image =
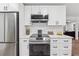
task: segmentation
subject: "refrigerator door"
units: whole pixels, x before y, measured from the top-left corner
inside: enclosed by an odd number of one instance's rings
[[[0,42],[4,42],[4,13],[0,13]]]
[[[5,13],[5,42],[15,42],[16,38],[15,39],[16,35],[16,13]]]

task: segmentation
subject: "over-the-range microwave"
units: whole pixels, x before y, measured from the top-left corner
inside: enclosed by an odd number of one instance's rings
[[[48,13],[47,15],[37,14],[31,14],[31,21],[34,22],[47,22],[48,20]]]

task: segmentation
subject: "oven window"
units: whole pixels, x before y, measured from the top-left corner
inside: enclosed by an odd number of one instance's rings
[[[29,55],[32,56],[50,56],[50,45],[48,44],[29,44]]]

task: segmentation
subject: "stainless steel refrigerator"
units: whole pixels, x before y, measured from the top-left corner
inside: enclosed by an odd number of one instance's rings
[[[17,12],[0,12],[0,56],[14,56],[19,55],[19,51],[18,53],[19,47],[19,41],[18,43],[19,39],[19,36],[18,38],[19,34],[19,13]]]

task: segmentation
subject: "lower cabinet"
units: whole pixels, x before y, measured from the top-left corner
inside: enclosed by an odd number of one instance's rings
[[[25,39],[20,39],[19,47],[20,51],[19,49],[20,55],[21,56],[29,56],[29,39],[27,38],[28,39],[23,38]]]
[[[50,56],[71,56],[72,54],[72,39],[55,39],[57,40],[53,39],[49,39],[51,40],[50,43]],[[27,38],[23,38],[25,39],[20,39],[19,47],[20,51],[19,49],[20,56],[29,56],[29,39]]]
[[[56,39],[51,39],[50,44],[50,55],[53,56],[71,56],[72,54],[72,39],[58,39],[54,40]]]

